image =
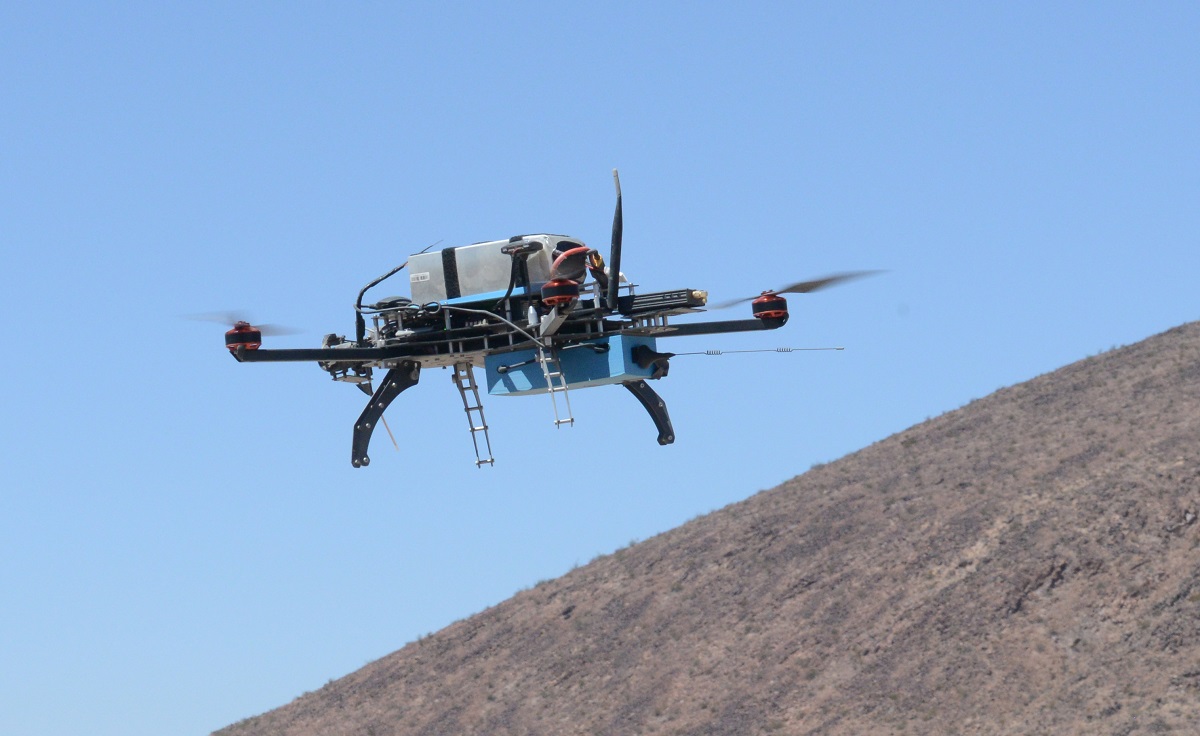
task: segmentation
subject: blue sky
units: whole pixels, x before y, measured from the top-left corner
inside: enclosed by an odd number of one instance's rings
[[[204,733],[276,706],[538,581],[749,495],[1002,387],[1197,318],[1195,277],[1200,271],[1200,11],[1194,3],[745,3],[702,9],[684,3],[540,4],[120,3],[8,2],[0,10],[0,300],[10,346],[0,446],[5,467],[0,522],[0,732],[44,735]],[[555,431],[548,398],[484,398],[497,466],[478,470],[449,372],[432,370],[387,413],[403,451],[377,436],[369,470],[349,466],[350,430],[365,397],[308,365],[238,365],[222,350],[222,328],[178,317],[227,308],[308,331],[272,345],[314,346],[325,332],[353,332],[352,300],[363,284],[434,241],[451,246],[528,232],[565,232],[607,251],[616,166],[625,193],[625,272],[645,290],[695,287],[723,300],[844,269],[887,269],[887,274],[792,300],[792,321],[780,332],[664,342],[671,351],[845,345],[845,352],[679,358],[656,388],[670,406],[679,441],[664,449],[634,398],[612,386],[572,394],[577,426]]]

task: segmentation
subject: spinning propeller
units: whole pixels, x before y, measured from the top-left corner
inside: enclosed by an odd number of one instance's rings
[[[210,322],[227,325],[233,328],[252,329],[265,336],[279,336],[301,334],[305,331],[296,328],[275,324],[252,324],[251,320],[241,311],[225,311],[188,315],[183,318],[188,320]]]
[[[790,284],[779,289],[763,291],[760,295],[736,299],[711,305],[712,309],[723,309],[743,303],[781,294],[794,293],[800,294],[813,292],[848,281],[875,274],[881,272],[877,270],[866,270],[833,274],[822,278]]]
[[[232,326],[226,333],[226,347],[232,352],[236,352],[240,348],[247,350],[255,350],[261,347],[262,337],[301,334],[302,330],[275,324],[254,325],[240,312],[229,311],[187,315],[186,319],[197,321],[213,322]]]

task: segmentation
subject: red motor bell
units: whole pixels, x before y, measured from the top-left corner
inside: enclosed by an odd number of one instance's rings
[[[786,299],[772,292],[763,292],[762,296],[752,301],[752,308],[754,316],[761,319],[782,319],[788,317],[787,304]]]
[[[236,352],[240,347],[249,350],[256,350],[261,346],[262,338],[261,331],[244,321],[237,321],[232,329],[226,332],[226,345],[230,352]]]
[[[570,279],[554,279],[544,284],[541,290],[542,303],[551,308],[568,303],[577,298],[580,293],[580,286],[578,282]]]

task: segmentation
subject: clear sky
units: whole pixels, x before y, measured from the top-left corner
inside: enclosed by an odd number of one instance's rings
[[[48,736],[202,734],[278,705],[539,581],[766,488],[1001,387],[1196,318],[1200,247],[1200,7],[1193,3],[739,3],[701,10],[693,3],[516,4],[418,3],[75,3],[9,1],[0,6],[0,298],[8,348],[0,430],[0,733]],[[679,441],[659,448],[651,422],[631,395],[613,386],[574,393],[575,428],[554,430],[549,398],[484,398],[497,465],[476,470],[465,420],[448,371],[432,370],[387,413],[402,451],[377,435],[368,470],[349,466],[350,432],[365,397],[309,365],[237,365],[222,348],[223,327],[181,320],[180,315],[226,309],[307,330],[272,346],[315,346],[325,332],[353,332],[352,301],[363,284],[435,241],[452,246],[529,232],[565,232],[607,251],[616,166],[626,195],[624,271],[644,289],[706,288],[717,301],[844,269],[887,269],[887,274],[792,300],[792,322],[780,332],[660,343],[670,351],[844,345],[845,352],[679,357],[657,389],[670,406]],[[404,278],[374,294],[406,292]]]

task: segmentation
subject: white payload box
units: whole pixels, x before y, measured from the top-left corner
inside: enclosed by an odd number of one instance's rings
[[[550,271],[556,249],[560,252],[583,244],[566,236],[541,234],[516,237],[506,240],[484,242],[410,256],[408,264],[413,302],[420,304],[431,302],[467,302],[499,299],[508,291],[512,277],[513,258],[502,250],[516,244],[541,243],[541,249],[525,257],[530,287],[535,290],[550,279]],[[513,293],[524,294],[523,286],[517,286]]]

